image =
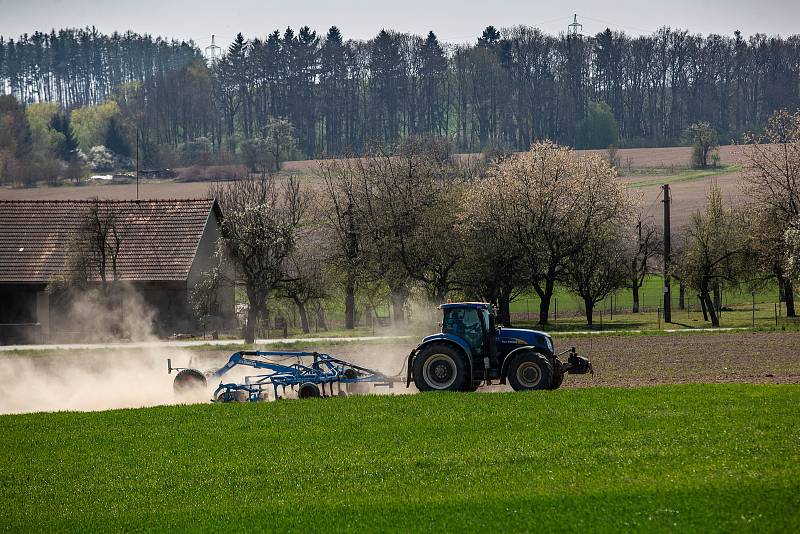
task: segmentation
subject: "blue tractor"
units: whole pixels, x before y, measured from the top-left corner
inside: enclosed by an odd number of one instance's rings
[[[532,330],[508,328],[496,325],[493,307],[489,303],[462,302],[442,304],[439,308],[443,311],[442,332],[425,337],[408,356],[406,386],[413,382],[420,391],[448,390],[453,391],[475,391],[478,387],[495,383],[508,384],[516,391],[556,389],[560,386],[566,373],[581,374],[593,372],[591,362],[586,358],[577,354],[574,347],[557,354],[551,337],[546,333]],[[560,359],[567,354],[566,362]]]

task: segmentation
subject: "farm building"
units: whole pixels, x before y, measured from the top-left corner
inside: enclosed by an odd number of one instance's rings
[[[92,211],[113,214],[116,248],[114,263],[118,286],[125,286],[124,299],[134,297],[146,311],[146,330],[161,336],[199,330],[202,326],[194,319],[189,302],[190,291],[214,262],[222,214],[216,201],[209,199],[196,200],[88,201],[0,201],[0,344],[19,343],[37,343],[91,339],[93,333],[78,321],[75,303],[59,297],[56,281],[63,278],[76,235],[85,227]],[[216,328],[230,328],[234,321],[234,289],[223,285],[217,292],[212,313]],[[99,269],[88,283],[99,285]]]

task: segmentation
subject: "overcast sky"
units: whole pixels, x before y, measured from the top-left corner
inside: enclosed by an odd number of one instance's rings
[[[184,1],[156,0],[0,0],[0,36],[13,37],[38,30],[47,31],[53,28],[93,26],[104,32],[132,30],[136,32],[193,40],[202,47],[209,44],[211,34],[216,34],[224,46],[240,31],[247,37],[263,36],[275,29],[307,25],[322,34],[332,25],[338,26],[346,38],[368,39],[383,28],[418,34],[433,30],[441,40],[453,43],[474,41],[486,25],[503,27],[521,24],[535,26],[554,35],[564,30],[576,12],[586,34],[594,34],[608,27],[635,35],[651,32],[662,26],[681,27],[700,34],[717,33],[730,35],[739,28],[746,36],[755,33],[790,35],[800,33],[800,0],[661,0],[575,0],[571,2],[520,0],[405,0],[386,2],[375,0],[245,0],[206,0]]]

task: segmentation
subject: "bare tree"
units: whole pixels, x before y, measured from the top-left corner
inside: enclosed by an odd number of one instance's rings
[[[91,282],[99,280],[103,296],[109,296],[115,282],[119,281],[118,262],[124,239],[124,233],[118,222],[119,217],[117,207],[111,202],[102,202],[95,197],[89,206],[76,233],[67,244],[67,251],[64,281],[75,288],[86,289]]]
[[[638,313],[640,309],[640,295],[639,290],[643,286],[646,276],[652,272],[652,261],[660,253],[661,242],[658,229],[652,221],[642,220],[641,213],[637,215],[636,232],[634,239],[629,239],[625,247],[626,251],[627,279],[626,287],[632,290],[632,313]]]
[[[279,286],[278,293],[281,297],[288,299],[294,303],[297,308],[303,332],[310,333],[309,308],[316,309],[311,303],[325,298],[329,295],[325,262],[325,256],[319,236],[306,232],[298,242],[298,246],[290,253],[287,259],[287,269],[286,276]]]
[[[408,277],[421,285],[434,302],[444,302],[449,292],[457,287],[455,268],[463,258],[463,244],[457,231],[461,191],[464,180],[462,170],[448,158],[444,158],[424,140],[408,138],[397,152],[380,152],[365,160],[365,195],[366,222],[371,231],[369,245],[374,254],[385,254],[404,269]]]
[[[694,215],[685,232],[685,241],[682,246],[682,254],[676,258],[675,271],[684,283],[697,291],[704,313],[709,315],[713,327],[719,327],[719,318],[710,294],[724,281],[735,285],[740,281],[747,267],[743,261],[747,255],[749,245],[745,237],[741,215],[723,206],[721,192],[717,185],[712,187],[708,194],[705,210]]]
[[[249,305],[244,334],[245,342],[252,343],[255,337],[255,326],[265,310],[266,302],[272,293],[286,277],[286,260],[295,247],[308,204],[308,197],[301,189],[296,179],[291,176],[279,184],[271,174],[258,177],[250,177],[243,180],[212,185],[209,193],[218,200],[224,214],[221,224],[222,237],[240,278],[245,287]]]
[[[586,234],[583,246],[577,248],[568,265],[565,278],[566,286],[583,300],[586,320],[590,327],[593,323],[593,310],[595,305],[625,285],[628,273],[624,251],[625,239],[617,224],[608,221],[606,224],[593,228]]]
[[[345,329],[353,329],[355,325],[357,283],[362,262],[362,238],[361,231],[363,224],[359,210],[358,201],[360,177],[362,173],[362,165],[359,160],[350,159],[346,160],[328,160],[320,163],[317,173],[322,179],[325,185],[325,194],[320,200],[321,204],[320,209],[325,225],[327,240],[331,244],[329,258],[343,275],[345,300]]]

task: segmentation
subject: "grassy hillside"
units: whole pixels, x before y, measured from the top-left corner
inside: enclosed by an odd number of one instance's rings
[[[797,416],[800,386],[673,386],[638,389],[592,389],[523,394],[442,394],[281,402],[257,405],[204,405],[87,413],[60,413],[0,417],[0,505],[4,528],[12,530],[183,529],[208,531],[301,529],[326,531],[491,530],[713,530],[792,531],[800,527],[800,422]]]

